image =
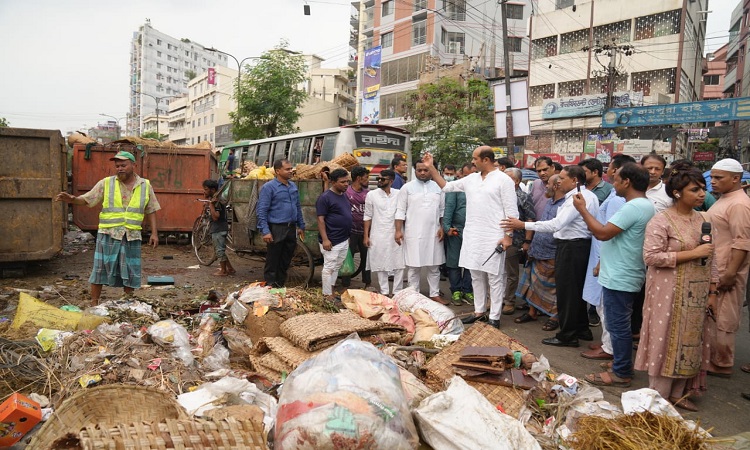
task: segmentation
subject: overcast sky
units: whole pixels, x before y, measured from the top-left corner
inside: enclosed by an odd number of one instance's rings
[[[304,0],[137,0],[120,1],[100,0],[0,0],[0,60],[4,64],[0,73],[0,115],[16,127],[58,129],[63,132],[90,127],[110,119],[98,115],[103,113],[118,117],[125,117],[128,102],[129,56],[132,35],[148,18],[155,29],[177,38],[187,38],[202,45],[227,51],[239,59],[260,54],[287,38],[292,50],[317,54],[327,59],[324,67],[346,66],[348,58],[349,20],[351,9],[349,0],[308,0],[313,15],[303,16]],[[710,0],[706,51],[717,48],[727,41],[730,15],[739,0]],[[230,68],[236,64],[230,59]]]

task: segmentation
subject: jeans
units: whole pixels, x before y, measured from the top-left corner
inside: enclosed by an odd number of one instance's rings
[[[226,240],[227,232],[225,231],[220,232],[212,233],[212,240],[216,255],[219,262],[224,262],[228,260],[226,256]]]
[[[603,298],[605,314],[606,326],[610,334],[612,349],[614,355],[612,370],[615,375],[622,378],[631,378],[633,374],[633,363],[632,359],[633,347],[633,342],[631,326],[631,320],[633,312],[633,305],[640,292],[629,292],[613,290],[603,287]]]
[[[466,293],[473,293],[471,273],[469,269],[455,268],[447,267],[451,293],[459,292]]]

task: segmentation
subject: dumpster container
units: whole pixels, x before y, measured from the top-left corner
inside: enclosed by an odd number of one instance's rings
[[[0,262],[18,262],[50,259],[62,249],[63,238],[67,223],[66,210],[63,203],[53,201],[56,195],[67,188],[66,164],[67,150],[59,130],[46,130],[0,127],[0,134],[0,212],[2,218],[0,226]]]
[[[74,148],[73,161],[73,195],[80,195],[92,189],[99,180],[115,174],[114,162],[108,160],[119,150],[129,151],[135,155],[137,164],[135,171],[139,176],[149,179],[162,208],[157,214],[157,225],[160,232],[191,232],[195,218],[202,212],[202,204],[195,199],[203,198],[202,182],[206,179],[217,179],[219,175],[215,158],[211,154],[211,149],[137,147],[133,145],[92,146],[87,151],[86,144],[76,144]],[[73,207],[73,223],[83,230],[93,231],[98,229],[98,217],[101,207],[91,208],[79,205]]]

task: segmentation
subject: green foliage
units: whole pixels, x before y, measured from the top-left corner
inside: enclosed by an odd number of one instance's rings
[[[299,86],[305,80],[306,68],[303,56],[287,51],[288,43],[282,41],[278,46],[262,55],[255,66],[246,65],[242,74],[242,79],[238,97],[238,112],[230,112],[234,139],[258,139],[296,132],[295,124],[301,115],[298,111],[308,96]]]
[[[190,80],[191,80],[197,76],[196,72],[193,70],[187,69],[189,70],[185,70],[184,74],[187,79]]]
[[[470,161],[472,152],[476,147],[485,143],[494,137],[494,121],[491,98],[491,90],[485,81],[476,79],[465,81],[447,77],[428,84],[422,84],[416,91],[409,94],[405,103],[405,116],[409,122],[407,128],[416,136],[412,141],[412,154],[415,159],[425,150],[430,150],[437,161],[442,165],[450,163],[455,164],[462,164]]]
[[[0,117],[0,127],[9,127],[10,125],[6,118],[2,117]]]
[[[146,139],[154,139],[159,141],[163,141],[169,136],[167,135],[158,133],[155,131],[150,131],[142,133],[140,137]]]

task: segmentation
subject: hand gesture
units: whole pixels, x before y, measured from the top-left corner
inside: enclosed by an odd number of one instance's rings
[[[72,203],[75,199],[76,197],[66,192],[61,192],[55,196],[55,201],[59,202],[61,201],[67,203]]]
[[[429,167],[434,165],[434,159],[430,152],[425,152],[423,156],[422,157],[422,161],[425,165]]]
[[[516,218],[508,218],[501,221],[500,225],[505,231],[524,230],[525,226],[524,222]]]
[[[573,197],[573,204],[577,211],[581,212],[582,210],[586,209],[586,203],[585,199],[581,193],[579,192],[580,193],[576,193]]]

